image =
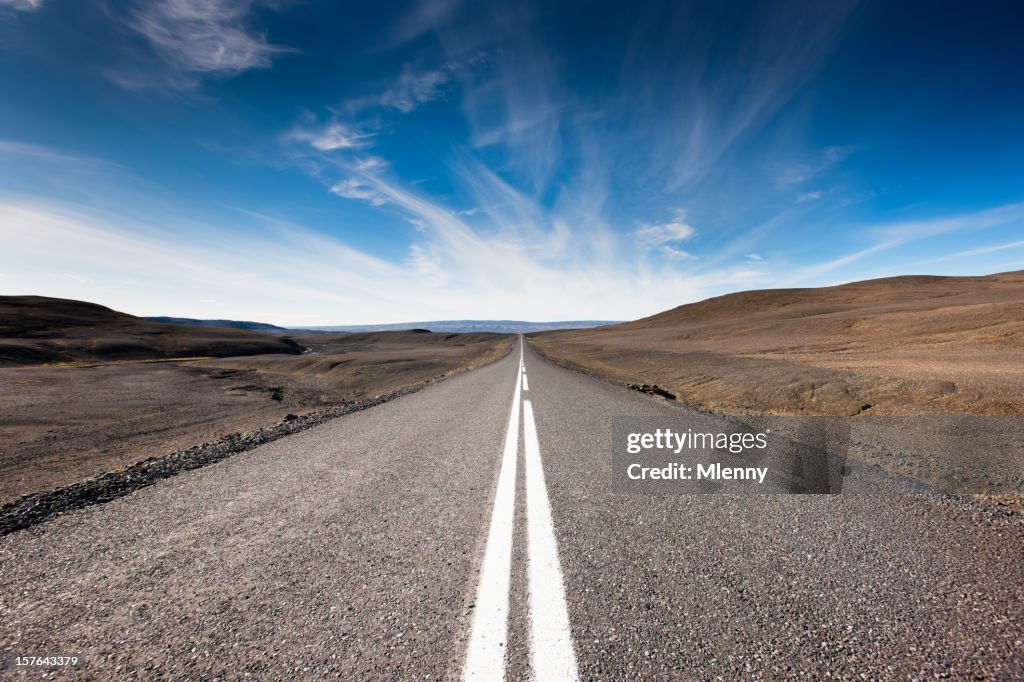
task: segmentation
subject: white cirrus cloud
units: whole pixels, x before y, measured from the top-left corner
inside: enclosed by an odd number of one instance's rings
[[[396,81],[380,93],[356,98],[348,103],[348,108],[353,111],[374,108],[394,109],[402,113],[409,113],[422,105],[447,96],[455,77],[454,69],[449,66],[426,70],[419,70],[407,64],[402,69]]]
[[[840,165],[848,158],[862,149],[860,145],[837,145],[826,147],[812,154],[801,155],[781,163],[775,164],[768,169],[774,174],[776,185],[783,186],[798,185],[808,182]],[[819,191],[808,191],[799,196],[798,201],[805,201],[819,199],[825,194]]]
[[[340,122],[334,121],[322,126],[306,128],[298,127],[292,130],[287,136],[289,140],[304,143],[319,151],[332,151],[346,149],[353,149],[367,145],[371,135],[356,132]]]
[[[119,168],[115,163],[95,157],[82,155],[73,152],[59,151],[43,146],[11,140],[0,139],[0,161],[5,157],[9,157],[23,161],[31,160],[60,165],[63,169],[84,170],[113,170]]]
[[[362,173],[372,174],[386,169],[389,165],[385,159],[377,156],[369,155],[356,160],[354,166],[356,170]]]
[[[650,248],[687,240],[695,234],[696,230],[686,222],[686,211],[678,208],[674,213],[672,220],[663,224],[641,225],[635,230],[634,234],[641,245]]]
[[[1017,202],[969,213],[870,226],[862,230],[863,234],[876,241],[872,244],[828,261],[797,269],[784,283],[789,286],[806,281],[820,281],[826,275],[835,271],[841,271],[849,266],[879,254],[922,241],[954,233],[979,232],[993,228],[1012,226],[1024,226],[1024,202]],[[845,281],[852,281],[861,276],[858,272]]]
[[[206,75],[233,76],[251,69],[269,68],[274,58],[292,50],[269,43],[265,34],[249,26],[250,14],[255,6],[263,3],[253,0],[157,0],[153,2],[135,3],[122,17],[125,24],[144,38],[156,54],[174,74],[166,80],[179,87],[192,87],[198,82],[197,78]],[[138,73],[110,73],[115,80],[127,86],[142,86],[146,81]]]
[[[696,259],[696,256],[689,252],[680,248],[668,245],[660,246],[660,252],[664,255],[670,258],[680,260],[692,260]]]
[[[366,201],[374,206],[381,206],[387,203],[388,199],[383,194],[364,182],[356,178],[350,178],[341,181],[332,186],[329,191],[336,195],[346,198]]]
[[[0,0],[0,7],[5,7],[19,11],[34,11],[40,9],[43,4],[43,0]]]

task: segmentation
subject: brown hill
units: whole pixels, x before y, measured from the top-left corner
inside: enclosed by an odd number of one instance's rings
[[[93,303],[36,296],[0,296],[0,366],[11,366],[66,362],[101,362],[205,356],[222,357],[273,353],[302,354],[303,348],[290,339],[240,329],[193,326],[155,322],[118,312]]]
[[[1024,414],[1024,270],[981,277],[940,277],[908,276],[864,281],[826,288],[749,291],[709,299],[628,323],[594,329],[545,333],[532,336],[533,347],[558,362],[627,383],[656,384],[689,404],[723,411],[805,414],[911,414],[954,411],[976,414]]]

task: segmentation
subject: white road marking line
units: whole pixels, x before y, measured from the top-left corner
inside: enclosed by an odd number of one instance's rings
[[[527,377],[525,373],[522,376],[522,390],[525,390],[523,391],[529,390],[528,385]]]
[[[470,680],[500,681],[504,679],[509,604],[510,575],[512,550],[519,426],[519,413],[522,375],[518,373],[508,426],[490,526],[481,569],[470,639],[463,671],[463,679]]]
[[[539,682],[572,682],[579,679],[571,633],[564,586],[559,560],[550,504],[547,494],[536,427],[531,402],[524,399],[523,407],[529,571],[529,597],[531,625],[531,662],[535,678]]]

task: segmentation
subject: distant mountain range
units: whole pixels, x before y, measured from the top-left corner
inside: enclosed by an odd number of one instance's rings
[[[431,321],[370,325],[342,325],[287,328],[260,322],[228,320],[212,320],[161,316],[143,318],[151,321],[207,327],[228,327],[247,330],[280,332],[289,331],[344,332],[363,332],[402,331],[415,329],[451,333],[491,332],[506,333],[526,333],[544,331],[593,328],[618,323],[617,321],[590,320],[547,322],[535,322],[512,320],[457,320]]]
[[[216,320],[158,316],[154,317],[145,317],[144,319],[156,322],[183,324],[185,325],[207,327],[226,327],[262,331],[287,331],[286,328],[266,323],[247,321],[226,320],[222,319]]]
[[[542,331],[591,328],[618,323],[614,321],[591,320],[548,322],[535,322],[512,320],[446,320],[372,325],[320,326],[306,328],[311,331],[338,332],[363,332],[396,331],[415,329],[425,329],[434,332],[453,332],[462,333],[477,332],[526,333]]]

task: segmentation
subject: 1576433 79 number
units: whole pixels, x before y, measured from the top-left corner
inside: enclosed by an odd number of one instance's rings
[[[84,658],[79,655],[26,655],[9,652],[0,655],[0,669],[25,668],[52,668],[81,666],[84,662]]]

